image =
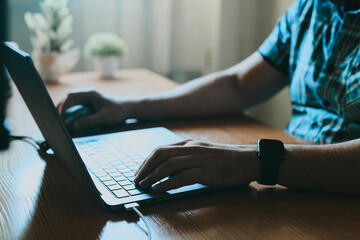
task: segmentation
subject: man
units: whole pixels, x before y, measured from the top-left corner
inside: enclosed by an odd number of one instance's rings
[[[206,143],[189,140],[155,150],[138,170],[135,182],[142,187],[148,187],[167,176],[172,176],[170,179],[154,186],[154,190],[160,192],[190,184],[197,183],[214,186],[235,186],[266,178],[266,174],[271,175],[270,182],[290,187],[331,192],[360,194],[360,188],[360,27],[360,1],[297,0],[281,19],[272,33],[258,50],[244,61],[228,69],[197,79],[168,92],[137,99],[109,99],[95,92],[85,92],[69,94],[67,99],[59,105],[59,113],[76,104],[90,104],[96,109],[96,114],[84,118],[75,123],[75,127],[84,128],[99,124],[110,124],[119,123],[128,118],[151,120],[191,117],[206,117],[239,114],[250,107],[267,99],[289,84],[293,111],[293,115],[287,128],[287,132],[316,143],[334,143],[321,145],[285,145],[284,158],[278,164],[279,170],[265,173],[266,167],[256,154],[256,145],[233,145]]]

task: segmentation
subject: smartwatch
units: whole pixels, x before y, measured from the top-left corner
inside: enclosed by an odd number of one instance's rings
[[[277,183],[277,179],[280,165],[285,158],[285,154],[284,145],[281,141],[277,140],[265,139],[260,139],[257,144],[257,151],[256,153],[261,162],[262,168],[260,181],[258,183],[266,185],[274,185]]]

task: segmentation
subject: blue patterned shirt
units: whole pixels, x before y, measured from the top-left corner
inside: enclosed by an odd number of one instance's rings
[[[297,0],[280,20],[271,34],[260,47],[259,51],[266,61],[289,76],[290,94],[292,106],[292,117],[286,129],[289,133],[316,143],[329,143],[340,142],[360,138],[360,10],[345,11],[341,0],[336,1],[326,0]]]

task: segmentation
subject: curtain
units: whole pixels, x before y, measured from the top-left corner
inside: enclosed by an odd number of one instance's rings
[[[128,44],[129,52],[126,58],[122,60],[121,68],[148,68],[161,74],[181,72],[204,74],[219,70],[240,61],[256,49],[270,31],[275,21],[273,16],[277,10],[277,2],[281,0],[138,0],[73,0],[68,3],[74,19],[74,39],[77,47],[82,48],[89,37],[96,32],[112,32],[118,34]],[[23,16],[26,11],[37,12],[41,11],[38,6],[39,0],[14,0],[10,2],[11,32],[11,40],[18,42],[21,48],[30,53],[29,32],[24,24]],[[75,70],[79,71],[92,69],[91,61],[82,58]]]
[[[218,30],[215,26],[220,13],[219,0],[183,0],[179,1],[163,0],[88,0],[84,1],[73,1],[69,3],[75,19],[75,30],[74,37],[78,46],[82,46],[91,35],[97,32],[114,32],[124,39],[129,49],[129,54],[122,62],[122,68],[148,68],[161,74],[166,74],[176,71],[197,71],[201,73],[214,70],[214,65],[209,61],[214,53],[210,51],[216,48],[214,38]],[[90,61],[82,60],[79,67],[86,70],[91,69]]]

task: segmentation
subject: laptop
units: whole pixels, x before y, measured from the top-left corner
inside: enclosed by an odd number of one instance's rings
[[[56,157],[75,179],[88,193],[93,200],[105,209],[114,210],[126,209],[131,204],[143,205],[191,195],[206,191],[212,188],[199,184],[195,184],[168,191],[163,194],[137,188],[133,182],[134,174],[143,161],[158,146],[176,143],[182,140],[179,136],[167,129],[160,127],[82,137],[72,138],[63,123],[60,116],[28,54],[5,43],[0,43],[0,52],[4,57],[5,64],[8,70],[42,133],[47,143],[53,151]]]

